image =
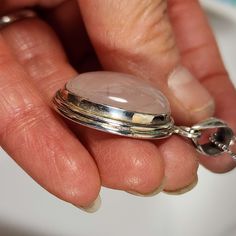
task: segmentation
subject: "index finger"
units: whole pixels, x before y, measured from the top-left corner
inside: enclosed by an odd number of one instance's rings
[[[75,205],[82,207],[88,207],[96,198],[100,189],[100,179],[97,168],[92,158],[88,152],[72,133],[69,130],[52,112],[41,97],[39,93],[29,80],[27,74],[11,54],[4,40],[0,34],[0,95],[1,99],[0,106],[0,144],[26,172],[30,175],[41,185],[50,192],[58,197]]]

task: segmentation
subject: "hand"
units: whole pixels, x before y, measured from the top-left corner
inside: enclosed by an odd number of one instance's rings
[[[129,0],[106,0],[79,0],[80,11],[75,1],[60,1],[6,0],[1,6],[1,15],[23,7],[41,6],[40,13],[46,22],[39,18],[21,20],[2,29],[0,40],[0,93],[1,97],[0,110],[0,144],[18,164],[41,185],[54,195],[79,207],[92,211],[96,209],[98,202],[93,203],[99,194],[101,185],[143,195],[151,195],[163,190],[167,192],[182,192],[191,188],[197,180],[198,160],[209,169],[216,172],[226,172],[235,167],[235,163],[227,156],[215,159],[199,156],[193,147],[183,139],[175,136],[167,140],[151,142],[115,136],[84,128],[74,126],[72,132],[50,108],[51,100],[56,91],[77,74],[76,69],[80,72],[102,69],[111,70],[132,74],[155,83],[163,91],[170,101],[175,120],[180,124],[191,124],[214,114],[214,100],[216,105],[215,116],[225,120],[235,129],[235,116],[236,94],[223,64],[214,38],[197,0],[171,0],[167,2],[163,0]],[[89,37],[85,30],[85,24]]]

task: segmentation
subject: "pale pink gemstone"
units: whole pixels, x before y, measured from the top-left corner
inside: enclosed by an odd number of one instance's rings
[[[136,112],[152,114],[170,114],[170,107],[168,101],[164,95],[156,88],[145,81],[137,78],[135,76],[112,72],[102,72],[92,72],[81,74],[67,83],[66,88],[71,92],[76,95],[83,97],[92,102],[107,105],[114,107]]]

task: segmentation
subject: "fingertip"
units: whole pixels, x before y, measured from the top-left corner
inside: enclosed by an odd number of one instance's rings
[[[85,127],[81,128],[80,136],[83,136],[84,143],[90,152],[94,157],[97,163],[102,181],[102,184],[107,187],[142,194],[148,194],[156,190],[162,183],[164,176],[164,164],[163,159],[155,145],[152,142],[141,140],[116,136],[104,133],[94,130],[89,130]]]
[[[171,101],[172,105],[174,105],[174,111],[178,110],[177,111],[175,115],[176,120],[186,123],[193,123],[201,121],[213,115],[215,110],[215,103],[213,98],[207,90],[192,74],[188,69],[183,66],[177,66],[175,70],[172,72],[168,78],[168,87],[170,91],[169,97]]]
[[[101,185],[97,180],[94,179],[90,180],[85,180],[89,182],[90,183],[84,183],[83,185],[79,184],[77,186],[75,185],[71,187],[69,186],[65,186],[65,188],[60,190],[62,191],[59,194],[60,198],[65,201],[79,207],[88,209],[93,207],[97,201],[98,196],[100,191]]]
[[[191,191],[192,190],[197,186],[198,182],[198,176],[196,176],[194,181],[188,185],[180,189],[172,190],[164,190],[163,192],[169,195],[181,195]]]
[[[83,207],[76,205],[75,206],[84,211],[88,213],[93,213],[97,212],[100,208],[102,203],[100,195],[98,195],[98,196],[94,202],[93,202],[89,205],[85,207]]]
[[[183,141],[180,137],[173,136],[160,145],[159,146],[160,151],[164,158],[165,165],[165,169],[166,183],[164,189],[167,191],[176,191],[176,189],[180,189],[184,188],[189,185],[195,180],[197,173],[198,165],[199,167],[198,160],[198,154],[194,148],[187,142]]]
[[[86,208],[90,206],[95,202],[98,197],[101,187],[101,183],[100,176],[95,163],[91,156],[90,156],[85,149],[84,152],[80,151],[80,153],[71,152],[72,157],[71,159],[67,158],[66,163],[64,163],[63,169],[59,170],[60,171],[59,175],[64,178],[59,182],[58,180],[58,184],[53,190],[53,194],[55,194],[61,199],[74,205]]]
[[[215,173],[221,174],[226,173],[235,169],[236,165],[236,163],[229,155],[225,154],[218,157],[212,157],[200,156],[200,163],[206,168],[211,171]]]
[[[126,139],[122,140],[119,140],[119,145],[122,145],[124,149],[124,153],[121,152],[117,153],[117,159],[119,156],[123,156],[123,163],[118,163],[116,171],[122,175],[123,182],[124,186],[120,186],[126,191],[130,191],[145,195],[154,192],[159,188],[162,183],[164,176],[164,163],[162,158],[156,147],[150,142],[147,141]]]

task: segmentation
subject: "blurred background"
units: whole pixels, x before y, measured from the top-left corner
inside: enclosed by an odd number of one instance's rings
[[[143,198],[135,197],[126,193],[103,188],[101,194],[103,202],[102,207],[99,212],[92,214],[86,214],[73,206],[63,202],[52,196],[39,186],[26,174],[0,149],[0,236],[102,236],[109,235],[118,236],[122,235],[149,236],[236,236],[236,190],[234,186],[236,178],[236,171],[221,175],[214,174],[201,167],[199,170],[199,182],[196,188],[189,193],[178,196],[170,196],[162,193],[156,197],[150,198]],[[232,79],[236,83],[236,9],[233,17],[227,11],[227,9],[234,10],[230,4],[234,4],[236,1],[225,1],[228,5],[222,6],[222,0],[207,0],[202,2],[207,10],[210,22],[217,38],[226,66]],[[218,2],[216,7],[215,2]]]

